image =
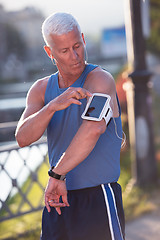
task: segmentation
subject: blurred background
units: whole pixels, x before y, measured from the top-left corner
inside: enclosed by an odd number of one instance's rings
[[[122,117],[123,129],[126,135],[126,144],[121,151],[121,175],[119,181],[122,186],[123,198],[126,220],[126,234],[128,240],[158,239],[160,232],[160,227],[158,223],[160,219],[160,187],[159,183],[160,175],[160,110],[159,106],[160,100],[160,0],[98,0],[86,1],[60,0],[56,1],[46,0],[23,0],[19,1],[5,0],[0,0],[0,131],[0,239],[39,239],[41,228],[41,215],[44,204],[44,190],[48,177],[46,173],[49,167],[47,155],[47,147],[45,134],[39,141],[28,147],[21,149],[17,146],[14,135],[17,123],[24,109],[27,92],[33,83],[38,79],[51,74],[57,71],[43,50],[44,43],[41,32],[41,26],[45,18],[54,12],[69,12],[77,19],[86,38],[88,57],[88,62],[100,65],[114,76],[122,111]]]

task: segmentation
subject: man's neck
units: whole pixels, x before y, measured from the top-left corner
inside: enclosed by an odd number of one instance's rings
[[[59,71],[58,77],[59,87],[62,88],[67,88],[69,87],[81,76],[82,72],[81,73],[76,75],[74,74],[75,75],[69,74],[63,74]]]
[[[70,76],[62,76],[59,72],[58,77],[59,87],[62,88],[66,88],[72,85],[76,80],[75,79],[75,75],[74,78]]]

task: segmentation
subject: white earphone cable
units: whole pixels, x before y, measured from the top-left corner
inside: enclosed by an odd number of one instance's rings
[[[118,135],[116,122],[114,117],[113,116],[113,120],[115,127],[115,132],[118,139],[122,140],[121,148],[124,148],[126,144],[126,135],[124,131],[122,129],[122,138]],[[112,101],[113,109],[113,113],[114,111],[114,105]],[[124,137],[123,138],[123,136],[124,136]]]

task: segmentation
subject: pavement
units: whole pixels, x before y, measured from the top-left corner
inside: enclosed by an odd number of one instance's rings
[[[160,211],[156,211],[149,214],[147,214],[127,223],[126,224],[126,240],[160,240]]]

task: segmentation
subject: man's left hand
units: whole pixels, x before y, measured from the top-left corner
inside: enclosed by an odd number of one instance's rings
[[[69,206],[68,200],[67,199],[67,195],[66,182],[61,180],[53,179],[55,178],[50,177],[48,184],[45,191],[45,204],[48,211],[49,212],[51,211],[50,206],[55,208],[58,214],[61,215],[61,209],[59,208]],[[62,203],[60,202],[59,201],[60,197],[62,197]]]

